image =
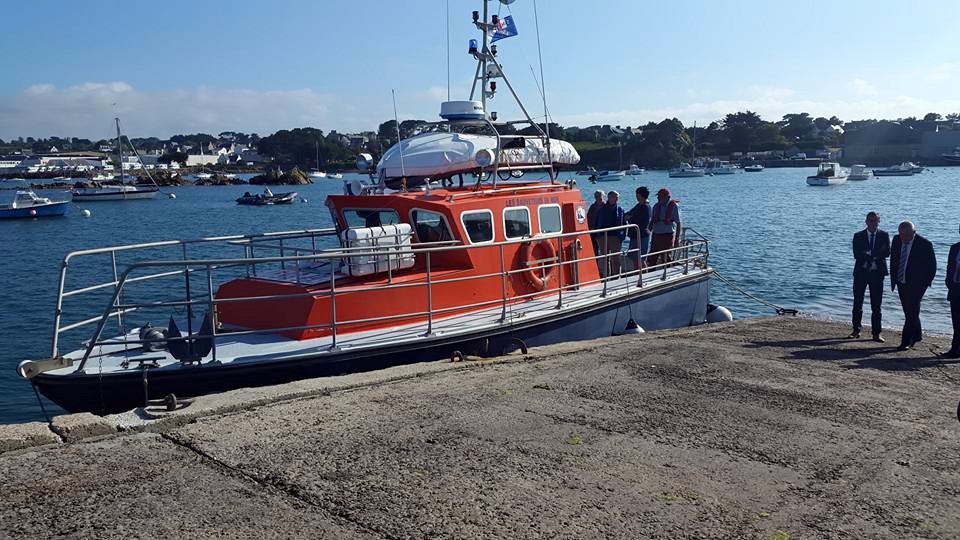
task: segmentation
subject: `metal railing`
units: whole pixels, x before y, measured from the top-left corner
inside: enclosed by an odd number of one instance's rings
[[[633,244],[626,250],[613,250],[604,242],[602,252],[586,257],[582,255],[583,243],[598,235],[605,239],[611,234],[638,237],[639,228],[633,224],[597,230],[545,235],[474,245],[446,242],[379,247],[341,247],[325,250],[316,245],[316,238],[336,234],[332,229],[272,233],[267,235],[218,237],[187,241],[160,242],[73,252],[65,258],[61,276],[51,356],[57,357],[59,334],[96,323],[93,337],[87,343],[77,371],[83,370],[95,348],[107,345],[129,346],[204,339],[212,340],[212,361],[216,361],[216,342],[218,337],[324,329],[329,331],[330,350],[337,350],[344,328],[393,321],[399,324],[424,318],[425,335],[433,334],[436,320],[450,314],[500,307],[500,322],[509,322],[511,306],[536,299],[545,300],[556,295],[555,309],[563,308],[566,293],[601,284],[600,297],[606,297],[615,285],[615,294],[625,294],[651,285],[650,280],[666,281],[671,268],[679,275],[687,275],[693,269],[708,269],[709,242],[692,229],[684,229],[684,236],[677,246],[645,255]],[[294,265],[298,268],[305,263],[325,269],[326,289],[306,292],[223,298],[215,298],[213,273],[219,270],[255,267],[259,265]],[[272,301],[305,297],[330,299],[330,322],[269,328],[219,330],[217,306],[235,303]],[[365,291],[416,288],[424,289],[425,309],[357,319],[337,318],[337,298]],[[124,315],[139,310],[187,307],[188,328],[186,336],[157,339],[132,339],[124,332],[117,338],[101,339],[108,321],[115,317],[122,331]],[[393,258],[412,257],[423,263],[422,279],[398,281],[368,285],[354,283],[338,284],[346,275],[338,273],[338,265],[352,257],[386,257],[386,268],[393,268]],[[453,277],[438,275],[432,260],[438,255],[463,250],[483,251],[496,250],[500,264],[497,271]],[[68,262],[77,256],[110,253],[114,274],[113,281],[64,292]],[[434,290],[439,286],[478,280],[500,280],[500,297],[446,307],[434,306]],[[113,287],[111,299],[99,316],[61,326],[63,297]],[[185,297],[148,302],[123,302],[125,289],[135,284],[178,275],[184,276]],[[178,259],[135,262],[116,273],[116,254],[121,251],[182,245],[182,257]],[[523,266],[507,267],[504,248],[531,242],[554,242],[554,256],[525,262]],[[187,244],[223,242],[244,247],[244,258],[187,259]],[[540,272],[545,287],[526,294],[510,294],[507,287],[514,277],[529,272]],[[212,322],[210,335],[197,335],[192,332],[192,307],[205,306]],[[204,279],[207,291],[197,299],[190,289],[190,276],[198,271]],[[581,282],[581,264],[598,264],[600,277]],[[279,251],[279,256],[255,257],[255,248]],[[292,247],[287,243],[292,239],[309,240],[312,246]],[[558,275],[551,286],[545,286],[552,271]],[[667,255],[660,263],[646,264],[661,255]],[[614,259],[620,259],[621,267],[613,271]]]

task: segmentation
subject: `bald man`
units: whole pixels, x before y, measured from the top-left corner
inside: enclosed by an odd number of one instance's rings
[[[922,330],[920,318],[921,303],[925,293],[935,278],[937,265],[934,250],[930,241],[917,234],[914,224],[909,221],[903,221],[898,228],[898,234],[893,239],[891,247],[890,273],[892,290],[898,290],[905,318],[899,351],[907,351],[922,339]]]

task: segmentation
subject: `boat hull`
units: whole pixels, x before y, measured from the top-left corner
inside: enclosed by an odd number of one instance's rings
[[[846,178],[850,181],[862,181],[870,179],[873,175],[871,174],[867,174],[857,175],[851,174]]]
[[[701,177],[705,176],[705,172],[697,171],[684,171],[682,172],[669,172],[668,175],[671,178],[686,178]]]
[[[0,219],[24,219],[42,217],[55,217],[64,215],[69,205],[69,201],[64,201],[24,208],[8,209],[0,209]]]
[[[915,171],[892,171],[874,170],[873,175],[877,177],[907,176],[913,176]]]
[[[813,176],[807,178],[807,184],[813,186],[829,186],[842,184],[847,181],[847,177],[821,177]]]
[[[704,322],[709,298],[710,272],[703,272],[666,287],[642,289],[610,302],[599,302],[587,308],[559,311],[554,315],[525,322],[518,321],[493,330],[488,329],[451,336],[430,336],[404,343],[373,349],[327,353],[311,358],[237,364],[185,366],[175,371],[146,371],[146,383],[143,370],[104,374],[101,379],[92,368],[89,374],[54,375],[41,374],[31,379],[42,394],[69,412],[119,413],[145,404],[144,388],[148,389],[147,399],[160,399],[171,392],[180,398],[196,396],[240,388],[264,386],[311,378],[374,370],[397,365],[449,358],[456,351],[471,355],[498,355],[513,349],[522,341],[526,346],[540,346],[563,342],[594,339],[622,333],[631,317],[646,331],[690,326]]]

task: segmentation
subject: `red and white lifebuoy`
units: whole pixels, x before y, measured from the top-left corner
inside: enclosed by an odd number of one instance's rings
[[[549,283],[557,273],[558,265],[554,263],[545,263],[550,265],[544,274],[542,271],[542,265],[531,266],[531,262],[541,259],[555,260],[557,256],[557,252],[553,242],[544,240],[530,242],[523,245],[520,252],[520,260],[523,265],[527,267],[527,270],[521,274],[534,289],[541,291],[546,289]],[[541,247],[546,254],[542,257],[534,257],[534,251],[537,247]]]

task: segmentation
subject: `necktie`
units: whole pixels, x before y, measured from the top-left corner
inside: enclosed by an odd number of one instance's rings
[[[898,283],[905,283],[905,274],[907,259],[908,250],[909,244],[902,244],[900,258],[898,269]]]
[[[875,233],[870,233],[869,244],[870,250],[870,254],[873,255],[874,251],[874,247]]]

